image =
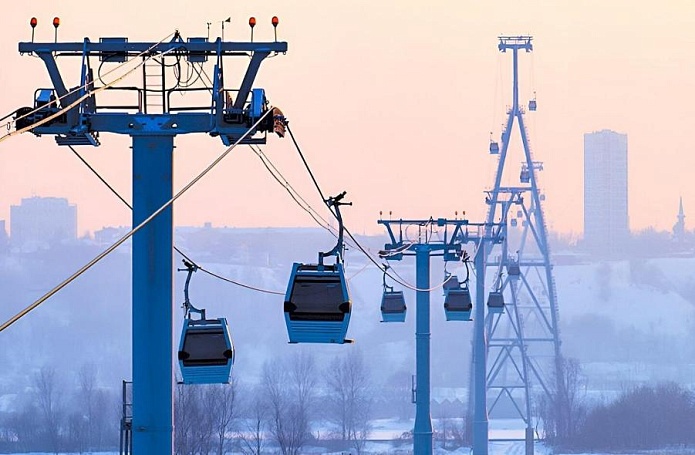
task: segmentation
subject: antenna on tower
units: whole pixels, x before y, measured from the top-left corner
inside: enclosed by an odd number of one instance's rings
[[[222,21],[221,22],[221,40],[224,41],[224,35],[225,23],[231,23],[231,17],[229,17]]]

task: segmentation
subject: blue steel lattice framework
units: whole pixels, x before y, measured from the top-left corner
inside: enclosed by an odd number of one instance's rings
[[[532,395],[539,393],[550,394],[561,381],[558,365],[560,361],[560,346],[556,287],[552,272],[546,226],[542,206],[543,197],[538,186],[538,171],[542,170],[542,163],[533,160],[524,119],[525,108],[519,104],[518,51],[532,52],[532,36],[499,36],[499,52],[513,51],[513,98],[499,146],[491,144],[490,152],[499,156],[494,186],[487,194],[486,202],[489,206],[487,223],[503,218],[511,225],[505,243],[487,252],[486,269],[488,276],[494,275],[504,295],[505,310],[503,314],[488,314],[486,324],[488,343],[488,360],[487,383],[489,411],[493,418],[497,406],[502,407],[504,403],[525,422],[526,454],[533,453],[534,427],[532,420]],[[503,185],[503,177],[510,151],[510,140],[515,121],[519,129],[523,154],[518,183],[508,184],[508,177]],[[529,109],[536,110],[535,96]],[[517,169],[511,169],[512,178],[516,178]]]
[[[390,241],[379,254],[391,260],[402,260],[404,256],[416,256],[416,379],[413,393],[416,406],[416,415],[413,432],[413,454],[418,455],[431,455],[433,448],[430,402],[430,256],[442,256],[445,261],[461,260],[464,244],[471,243],[477,246],[474,261],[476,276],[474,315],[474,349],[477,354],[473,378],[474,400],[470,401],[474,406],[474,440],[473,453],[483,455],[488,452],[488,421],[486,405],[486,344],[484,323],[485,319],[485,282],[484,263],[488,244],[494,245],[503,242],[506,230],[505,223],[471,223],[467,220],[430,219],[424,220],[378,220],[386,228]],[[418,235],[416,239],[409,239],[406,234],[408,226],[418,226]],[[394,234],[393,226],[398,226],[398,235]]]
[[[58,145],[99,145],[98,136],[102,131],[132,136],[133,194],[133,226],[139,225],[172,199],[174,137],[179,134],[204,133],[220,137],[225,145],[237,143],[265,144],[267,132],[275,130],[263,89],[251,89],[261,62],[272,53],[286,53],[286,42],[210,42],[205,38],[191,38],[185,42],[176,31],[170,42],[130,42],[125,38],[102,38],[99,42],[47,43],[19,43],[19,53],[35,53],[46,65],[53,87],[37,90],[33,108],[21,108],[17,113],[16,130],[55,135]],[[132,446],[135,454],[168,455],[173,454],[173,256],[173,211],[170,205],[133,235],[132,298],[133,359]],[[130,59],[142,59],[142,86],[118,88],[97,85],[91,63],[96,56],[103,62],[122,63]],[[212,87],[184,87],[170,68],[184,59],[203,73],[203,62],[213,58]],[[224,85],[223,57],[242,56],[249,62],[239,88],[231,90]],[[78,87],[68,91],[55,59],[67,56],[81,57],[81,76]],[[132,94],[135,100],[131,105],[108,106],[98,104],[96,95],[105,89],[120,90],[123,99]],[[195,91],[210,94],[209,102],[195,106],[175,106],[171,95]]]

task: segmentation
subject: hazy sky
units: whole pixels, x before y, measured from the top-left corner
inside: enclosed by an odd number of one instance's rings
[[[30,40],[29,18],[38,17],[37,41],[53,40],[52,17],[61,16],[60,41],[81,41],[83,37],[128,36],[131,41],[157,41],[178,28],[185,37],[206,35],[206,22],[212,22],[213,37],[220,33],[220,20],[232,16],[224,31],[227,40],[247,40],[249,15],[257,17],[256,40],[272,39],[271,16],[280,17],[279,38],[289,43],[288,54],[264,62],[255,86],[265,88],[270,101],[284,111],[325,193],[334,194],[346,189],[354,206],[345,210],[346,223],[356,232],[381,232],[376,223],[380,210],[404,217],[450,216],[465,209],[471,220],[481,220],[485,214],[483,190],[491,185],[497,159],[487,153],[490,130],[497,138],[511,94],[511,55],[497,52],[498,34],[533,34],[534,53],[520,55],[521,97],[525,102],[537,91],[538,111],[527,115],[533,154],[546,165],[539,180],[545,195],[546,218],[551,229],[580,234],[583,228],[583,133],[606,128],[628,134],[630,226],[634,231],[651,225],[668,230],[675,222],[679,195],[683,196],[689,229],[695,218],[695,189],[689,132],[693,131],[695,83],[695,2],[688,0],[661,1],[435,1],[386,0],[372,1],[141,1],[97,2],[39,0],[14,3],[4,10],[1,35],[0,108],[3,114],[32,103],[34,89],[51,85],[42,61],[17,54],[17,42]],[[79,232],[130,223],[130,212],[64,147],[58,147],[52,138],[25,134],[0,144],[0,220],[9,218],[9,206],[28,196],[63,196],[78,205]],[[258,159],[247,148],[240,148],[179,201],[175,209],[177,225],[197,225],[207,221],[219,226],[311,226],[312,221],[269,176]],[[113,135],[102,135],[100,148],[80,147],[80,151],[111,183],[130,199],[130,139]],[[177,137],[175,156],[176,185],[178,189],[225,149],[219,140],[202,135]],[[316,207],[321,206],[290,140],[272,137],[264,150],[286,176]],[[60,59],[59,65],[74,74],[79,59]],[[517,147],[509,159],[517,174],[521,156]],[[75,77],[67,85],[78,85]]]

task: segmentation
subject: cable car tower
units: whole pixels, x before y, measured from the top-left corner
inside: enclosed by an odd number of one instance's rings
[[[16,133],[29,131],[36,135],[54,135],[59,146],[99,145],[99,133],[105,132],[130,135],[132,139],[133,225],[135,229],[132,244],[132,351],[133,363],[132,440],[134,454],[171,455],[173,451],[173,208],[173,163],[174,137],[180,134],[203,133],[220,138],[225,145],[250,144],[264,144],[268,132],[284,133],[284,120],[277,110],[269,108],[263,89],[253,89],[252,85],[262,62],[267,56],[287,52],[287,42],[228,42],[218,39],[212,43],[206,37],[183,39],[177,30],[172,39],[158,42],[132,42],[125,38],[102,38],[96,43],[87,38],[80,42],[19,43],[19,53],[37,55],[45,64],[53,87],[36,90],[33,107],[19,108],[15,119]],[[140,75],[139,86],[117,87],[120,77],[109,83],[102,82],[101,65],[135,65]],[[76,88],[68,89],[56,61],[70,56],[80,58],[80,78]],[[232,89],[225,85],[224,61],[229,56],[248,63],[239,87]],[[99,101],[108,92],[117,93],[120,104],[115,105]],[[214,63],[209,86],[203,86],[207,76],[204,65],[209,59]],[[184,78],[182,68],[192,69],[190,80]],[[249,22],[252,31],[257,22],[254,17]],[[56,33],[60,22],[57,17],[53,23]],[[271,24],[277,28],[278,20],[274,16]],[[36,19],[31,20],[32,29],[36,26]],[[92,67],[97,58],[97,71]]]
[[[433,450],[430,402],[430,291],[441,287],[445,293],[444,309],[448,321],[471,321],[470,316],[474,311],[474,349],[477,354],[472,383],[476,398],[473,402],[474,450],[475,455],[486,455],[488,443],[488,424],[484,393],[486,365],[484,328],[485,300],[485,257],[488,246],[503,243],[507,226],[503,223],[472,223],[465,219],[425,219],[378,220],[378,224],[383,224],[387,231],[389,241],[380,253],[380,257],[400,261],[406,256],[416,256],[416,372],[412,393],[412,400],[416,405],[416,414],[413,431],[413,453],[417,455],[431,455]],[[468,243],[474,244],[476,249],[474,263],[476,272],[474,306],[472,301],[467,278],[463,285],[453,281],[453,276],[449,275],[441,286],[430,287],[430,257],[441,256],[445,261],[459,261],[468,257],[462,246]],[[402,293],[387,285],[384,277],[384,293],[382,301],[382,314],[387,322],[403,322],[405,318],[405,305]],[[408,227],[418,227],[417,239],[408,238]],[[393,320],[388,318],[389,309],[393,309]],[[392,305],[384,308],[389,299]],[[488,299],[488,313],[492,310]]]
[[[513,100],[501,138],[501,144],[491,140],[490,153],[499,155],[494,187],[487,194],[488,213],[487,223],[502,219],[509,223],[508,234],[504,243],[487,251],[486,270],[488,276],[493,275],[503,296],[505,312],[501,313],[488,313],[486,323],[488,346],[488,366],[487,377],[488,411],[494,419],[495,411],[516,413],[525,423],[526,454],[533,454],[534,426],[531,413],[533,396],[542,393],[548,394],[555,389],[553,381],[561,381],[559,374],[560,347],[556,285],[552,273],[546,225],[542,205],[544,198],[538,187],[538,171],[542,170],[542,163],[533,160],[524,119],[525,108],[519,103],[518,51],[533,52],[532,36],[499,36],[499,52],[511,51],[513,58]],[[510,141],[515,122],[519,128],[523,156],[520,170],[510,170],[511,178],[502,179],[510,152]],[[537,106],[535,95],[529,102],[529,111],[535,111]]]

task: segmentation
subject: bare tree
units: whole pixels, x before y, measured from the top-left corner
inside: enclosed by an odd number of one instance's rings
[[[311,439],[310,415],[315,393],[316,381],[316,370],[314,358],[309,354],[303,352],[294,356],[289,363],[276,359],[265,363],[263,371],[263,389],[268,401],[269,415],[269,430],[275,440],[278,444],[283,455],[298,455],[301,447]]]
[[[8,420],[8,424],[11,434],[10,440],[17,442],[18,449],[25,452],[29,452],[38,448],[43,450],[43,447],[38,447],[37,442],[41,440],[44,432],[37,424],[40,420],[40,414],[38,409],[35,404],[33,399],[24,403],[21,410],[13,414]]]
[[[79,372],[79,400],[82,406],[82,414],[85,418],[84,445],[88,450],[94,450],[97,442],[95,436],[96,410],[96,386],[97,370],[94,364],[89,363],[82,366]]]
[[[357,350],[350,350],[346,356],[336,357],[325,373],[325,379],[328,391],[328,404],[329,409],[328,420],[337,425],[340,430],[342,440],[351,442],[358,454],[362,451],[367,438],[371,430],[370,425],[370,414],[373,400],[369,391],[370,381],[369,373],[365,365],[361,351]]]
[[[584,382],[580,364],[576,359],[560,357],[556,362],[556,376],[550,383],[550,395],[542,395],[539,401],[538,410],[539,416],[543,422],[545,437],[550,443],[566,443],[575,438],[586,414],[586,407],[584,403]]]
[[[265,426],[264,424],[268,414],[267,401],[263,396],[262,391],[257,387],[250,395],[246,409],[246,417],[244,427],[239,433],[239,440],[241,444],[241,450],[244,455],[261,455],[265,446],[264,433]]]
[[[232,428],[233,422],[237,416],[236,398],[237,387],[234,380],[229,384],[223,384],[210,386],[206,391],[205,396],[206,407],[211,415],[213,427],[217,442],[216,447],[216,451],[217,455],[223,455],[225,450],[226,435]]]
[[[196,417],[198,402],[199,403],[197,389],[191,386],[179,384],[176,391],[175,402],[175,455],[188,455],[193,453],[194,442],[193,439],[193,427]]]
[[[50,444],[50,449],[57,454],[60,450],[60,439],[61,407],[60,392],[58,389],[58,381],[56,373],[53,367],[44,366],[34,377],[34,384],[36,389],[38,406],[44,427],[46,439]]]

